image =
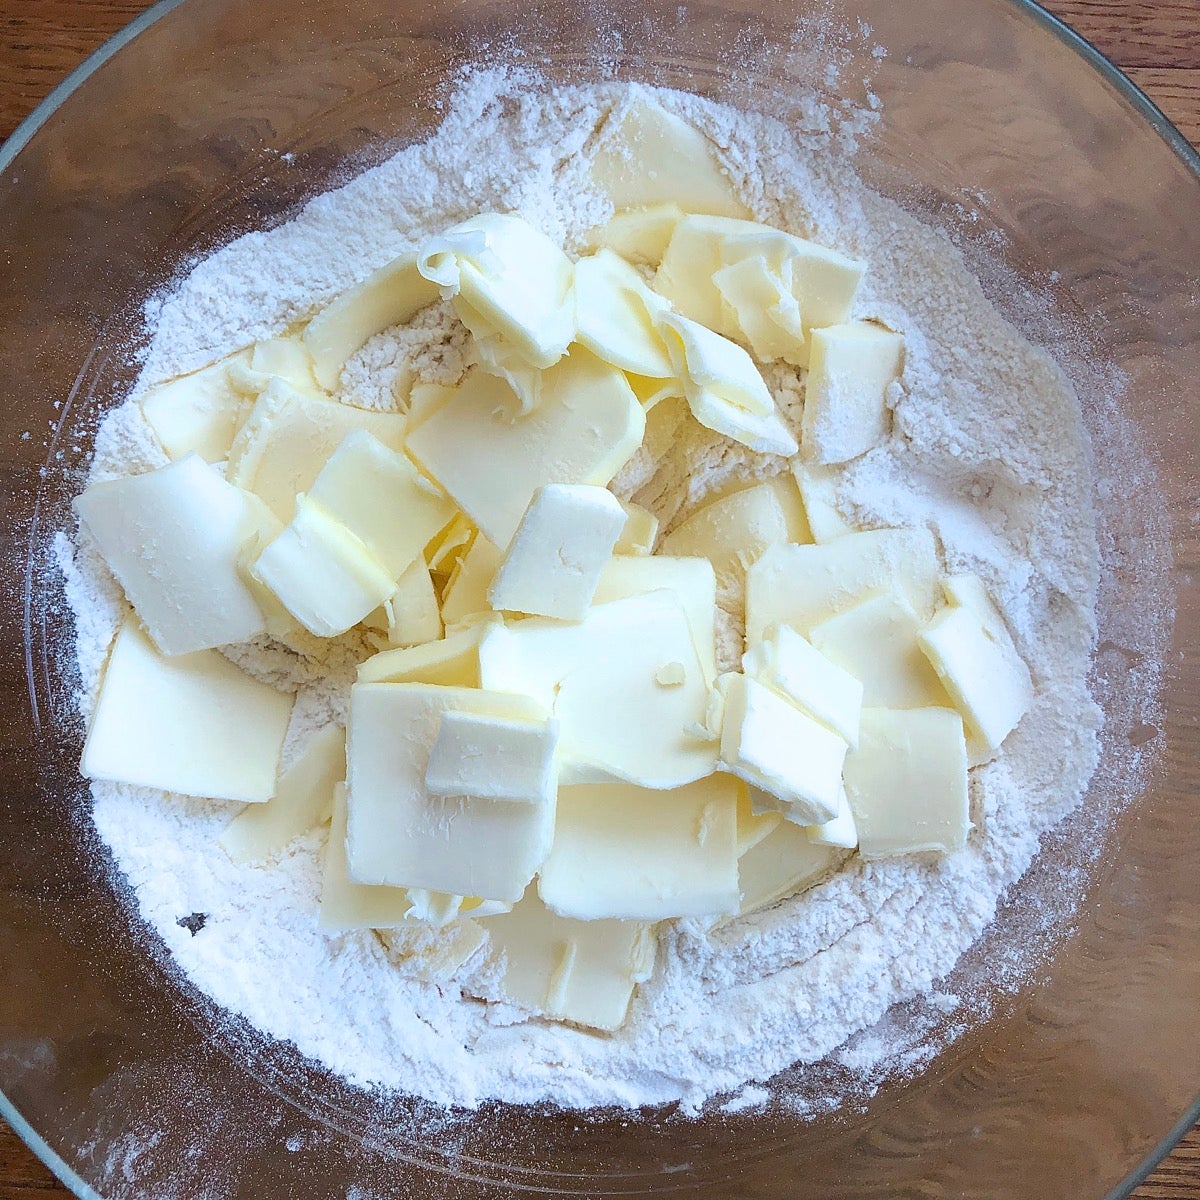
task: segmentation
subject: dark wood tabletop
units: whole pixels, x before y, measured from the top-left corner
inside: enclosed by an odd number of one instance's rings
[[[1142,87],[1194,145],[1200,145],[1200,0],[1044,0],[1045,6],[1077,30]],[[149,6],[139,0],[0,0],[0,140],[4,139],[58,82],[94,49]],[[59,1200],[69,1194],[6,1126],[0,1121],[0,1200]],[[1133,1196],[1137,1200],[1200,1200],[1200,1129],[1197,1125]]]

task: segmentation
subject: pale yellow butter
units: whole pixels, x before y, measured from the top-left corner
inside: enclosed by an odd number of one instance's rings
[[[242,351],[193,373],[178,377],[150,388],[141,398],[141,411],[169,458],[179,459],[190,453],[196,453],[209,462],[219,462],[226,458],[236,434],[251,409],[251,400],[237,384],[236,368],[248,364],[249,351]]]
[[[769,832],[746,851],[739,860],[739,883],[742,894],[740,912],[746,913],[767,907],[811,885],[832,869],[839,860],[839,852],[833,848],[812,843],[803,827],[786,820],[780,820]]]
[[[616,213],[607,223],[593,230],[589,236],[589,245],[592,250],[607,248],[629,261],[657,267],[683,212],[676,203],[669,202],[624,210]]]
[[[627,501],[620,501],[621,505],[626,517],[626,522],[614,549],[614,555],[625,555],[648,556],[653,553],[658,534],[659,520],[652,512],[640,505]]]
[[[575,268],[576,340],[602,359],[630,373],[654,379],[666,379],[674,375],[673,366],[655,322],[656,315],[667,308],[666,302],[650,289],[634,269],[616,253],[602,248],[594,254],[580,259]]]
[[[812,541],[822,544],[856,531],[856,527],[842,514],[837,502],[837,487],[841,473],[838,467],[804,463],[798,456],[791,461],[791,469],[801,494]]]
[[[362,662],[357,669],[357,679],[360,683],[383,682],[429,684],[462,688],[476,688],[480,687],[479,644],[488,627],[484,622],[459,631],[452,632],[440,640],[405,648],[381,652]]]

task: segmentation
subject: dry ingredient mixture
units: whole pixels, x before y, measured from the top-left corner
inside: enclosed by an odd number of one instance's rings
[[[576,256],[614,209],[588,173],[633,106],[652,102],[681,117],[709,138],[737,199],[753,218],[867,263],[852,315],[904,334],[904,373],[888,392],[890,429],[880,443],[832,469],[827,520],[858,528],[925,527],[935,535],[945,573],[977,575],[998,606],[1033,682],[1031,707],[998,754],[970,771],[970,835],[961,851],[870,860],[843,853],[800,893],[759,911],[715,923],[689,918],[659,924],[655,971],[635,992],[625,1025],[603,1034],[538,1018],[502,998],[496,959],[485,947],[448,970],[429,927],[331,933],[318,927],[327,826],[296,838],[269,868],[232,861],[220,838],[240,806],[97,780],[92,786],[95,824],[177,966],[215,1001],[354,1082],[412,1091],[440,1104],[473,1106],[488,1098],[581,1107],[682,1101],[687,1109],[800,1062],[818,1061],[903,999],[923,995],[952,1008],[936,988],[1037,854],[1039,835],[1072,809],[1096,766],[1100,713],[1086,690],[1099,568],[1089,458],[1078,402],[1059,367],[997,314],[949,241],[860,184],[838,139],[681,94],[621,86],[545,90],[526,77],[483,70],[460,84],[435,135],[316,200],[285,226],[243,236],[201,263],[150,308],[151,345],[135,393],[106,419],[97,437],[92,482],[146,472],[169,461],[139,405],[149,388],[282,333],[397,256],[481,212],[515,213]],[[785,459],[756,452],[695,422],[677,398],[650,409],[645,442],[611,485],[617,497],[653,512],[667,538],[708,498],[788,471]],[[333,395],[362,408],[389,411],[415,387],[459,384],[472,361],[471,341],[449,302],[436,301],[406,324],[375,335],[345,363]],[[282,755],[285,768],[330,722],[344,723],[355,665],[374,651],[361,631],[291,650],[263,635],[223,652],[248,674],[297,695]],[[108,649],[128,606],[86,531],[62,550],[88,712],[94,706]],[[737,670],[745,625],[741,592],[719,587],[718,668]],[[776,360],[762,370],[785,423],[800,430],[805,370]],[[734,1106],[754,1103],[766,1094],[747,1087]]]

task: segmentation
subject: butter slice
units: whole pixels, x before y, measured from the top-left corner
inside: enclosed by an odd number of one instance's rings
[[[323,466],[307,496],[359,538],[395,579],[421,556],[427,544],[450,523],[458,511],[450,499],[420,475],[407,456],[389,448],[363,429],[349,434]]]
[[[430,797],[453,798],[458,797],[538,805],[553,808],[558,781],[554,758],[559,733],[556,721],[509,718],[451,710],[444,712],[430,753],[424,783]]]
[[[357,671],[357,680],[361,683],[419,683],[461,688],[476,688],[480,687],[479,644],[488,626],[480,624],[452,633],[440,640],[405,648],[378,653],[360,664]]]
[[[805,334],[800,307],[791,289],[790,260],[785,260],[781,269],[761,255],[743,258],[722,267],[713,274],[712,280],[724,304],[728,325],[736,328],[757,359],[763,362],[781,359],[794,361],[804,355]]]
[[[560,915],[586,920],[611,918],[649,920],[736,914],[739,902],[737,859],[737,781],[716,774],[676,790],[650,791],[627,784],[600,784],[565,787],[560,791],[553,848],[541,870],[537,889],[544,903]]]
[[[835,849],[811,843],[804,827],[785,820],[780,822],[764,837],[743,854],[739,861],[739,876],[742,899],[740,911],[746,913],[765,908],[804,889],[830,870],[838,862],[839,854]]]
[[[675,227],[652,286],[681,314],[735,340],[752,341],[739,318],[739,306],[761,324],[763,313],[750,304],[749,279],[730,275],[728,268],[748,262],[764,272],[770,289],[786,288],[799,309],[805,340],[789,346],[787,337],[771,349],[798,366],[808,365],[810,330],[847,322],[866,265],[825,247],[763,224],[714,216],[686,215]],[[784,336],[795,318],[781,295],[779,310],[766,309],[766,315]],[[718,280],[724,281],[726,296]]]
[[[646,556],[615,555],[604,567],[593,601],[596,605],[660,591],[670,592],[676,596],[685,613],[705,682],[711,686],[716,677],[716,582],[711,563],[701,557],[689,558],[663,554]]]
[[[335,298],[309,322],[302,335],[304,344],[312,356],[316,378],[328,392],[337,387],[344,365],[370,338],[392,326],[408,322],[423,308],[437,300],[440,294],[437,286],[423,278],[417,267],[417,255],[410,253],[396,258]]]
[[[870,707],[917,708],[946,705],[949,697],[918,642],[923,622],[904,595],[896,590],[888,590],[868,597],[839,614],[813,626],[810,636],[811,643],[819,652],[859,680],[863,689],[863,704]]]
[[[234,372],[237,366],[248,364],[249,352],[242,351],[193,373],[178,377],[150,388],[141,398],[142,413],[170,459],[178,459],[195,452],[209,462],[220,462],[226,458],[238,429],[250,411],[251,402],[244,392],[236,386]]]
[[[248,640],[267,629],[264,615],[238,569],[240,550],[253,537],[276,528],[273,517],[254,497],[229,484],[194,452],[156,471],[94,483],[73,501],[75,510],[156,644],[166,654],[180,654]]]
[[[836,489],[841,473],[838,467],[803,463],[800,458],[793,458],[791,468],[801,494],[812,542],[823,544],[856,531],[856,527],[844,517],[838,507]]]
[[[1031,675],[995,610],[982,614],[968,607],[956,606],[943,609],[919,634],[919,644],[973,735],[978,736],[991,752],[997,750],[1032,705],[1033,692]]]
[[[339,725],[327,725],[314,735],[294,762],[280,775],[274,796],[267,803],[248,806],[226,826],[220,837],[220,845],[235,863],[264,862],[278,857],[293,840],[331,818],[334,788],[344,779],[346,770],[345,733]]]
[[[612,920],[582,921],[561,917],[545,908],[532,888],[511,912],[481,921],[490,938],[492,952],[503,966],[501,988],[504,998],[547,1017],[597,1029],[614,1031],[624,1023],[635,987],[651,977],[657,947],[653,925],[641,922]]]
[[[606,488],[588,485],[550,484],[536,490],[488,591],[488,599],[494,609],[580,621],[588,610],[604,567],[626,522],[625,514],[617,500]]]
[[[836,817],[840,779],[847,748],[845,741],[762,685],[744,675],[731,673],[719,680],[725,702],[720,745],[720,766],[786,805],[782,811],[788,819],[803,825],[818,824]]]
[[[928,851],[945,853],[963,849],[970,828],[966,748],[961,717],[951,709],[937,707],[905,710],[864,709],[860,746],[845,759],[845,787],[859,833],[859,851],[865,859]]]
[[[845,610],[869,594],[895,585],[924,620],[932,616],[941,596],[938,555],[932,534],[924,528],[873,530],[851,534],[824,545],[777,545],[769,548],[747,573],[747,644],[761,641],[769,627],[787,624],[806,637],[816,624]]]
[[[675,594],[659,591],[593,606],[581,623],[568,625],[536,617],[489,628],[480,643],[480,675],[483,688],[527,694],[552,711],[561,723],[562,780],[566,783],[622,780],[657,790],[678,787],[710,774],[715,764],[715,746],[697,741],[687,731],[702,720],[709,692],[684,609]],[[684,683],[664,687],[655,677],[662,667],[675,662],[684,668]]]
[[[262,392],[229,451],[228,481],[261,497],[283,523],[290,521],[295,512],[297,495],[307,493],[323,467],[350,432],[366,430],[391,449],[402,449],[407,417],[399,413],[369,412],[300,391],[275,377]]]
[[[608,248],[627,260],[658,267],[676,225],[684,214],[677,203],[667,202],[618,212],[604,225],[592,231],[588,239],[591,249]]]
[[[250,373],[259,377],[261,383],[253,389],[256,395],[263,390],[271,377],[279,377],[298,390],[319,395],[322,389],[315,376],[313,357],[301,338],[282,336],[261,341],[253,346],[250,357],[249,368]]]
[[[787,625],[769,631],[763,641],[754,644],[742,658],[743,673],[775,692],[831,729],[852,747],[857,745],[861,711],[863,704],[863,686],[858,678],[832,661]]]
[[[812,844],[853,850],[858,844],[858,834],[853,812],[843,787],[840,792],[838,812],[835,818],[822,824],[807,827],[807,836]]]
[[[291,523],[264,549],[250,570],[255,579],[270,590],[301,625],[319,637],[334,637],[349,630],[389,598],[397,586],[394,577],[357,537],[312,501],[302,500]]]
[[[662,339],[655,326],[655,314],[667,308],[666,302],[649,288],[638,273],[621,256],[602,248],[596,254],[579,259],[575,269],[576,339],[600,358],[628,372],[649,378],[664,379],[673,376],[673,367]]]
[[[658,534],[659,524],[658,518],[646,508],[633,502],[621,501],[621,506],[626,518],[626,522],[614,548],[614,554],[619,555],[648,556],[653,553]]]
[[[549,483],[582,483],[606,486],[637,450],[645,430],[645,415],[622,373],[580,348],[544,375],[541,405],[522,416],[517,398],[508,386],[481,371],[473,372],[451,398],[409,433],[407,448],[417,462],[450,496],[493,544],[507,547],[535,490]]]
[[[294,699],[252,678],[213,649],[168,658],[156,650],[133,616],[124,623],[113,645],[82,756],[80,771],[89,779],[109,780],[200,797],[258,803],[268,801],[275,792],[279,759]]]
[[[704,556],[712,562],[720,589],[744,588],[746,569],[772,545],[789,542],[804,543],[810,540],[798,490],[792,477],[786,473],[719,497],[698,509],[663,538],[661,549],[664,554]]]
[[[574,266],[558,245],[515,214],[485,213],[456,225],[422,245],[417,264],[422,275],[441,288],[443,296],[453,296],[459,317],[479,341],[504,340],[533,368],[549,368],[563,356],[576,331],[571,296]]]
[[[773,399],[754,362],[740,346],[694,321],[667,311],[659,316],[657,326],[665,341],[675,375],[681,382],[685,398],[693,415],[700,423],[761,453],[788,455],[796,453],[797,444],[776,410]]]
[[[901,374],[905,342],[901,335],[874,324],[860,321],[813,331],[802,426],[802,440],[805,458],[820,463],[841,463],[861,455],[886,439],[890,424],[886,390]]]
[[[554,806],[543,796],[522,804],[468,796],[445,798],[429,795],[424,782],[445,712],[546,723],[548,715],[542,706],[524,696],[469,689],[414,684],[368,683],[352,687],[348,739],[350,816],[348,845],[351,874],[359,882],[430,890],[494,900],[517,901],[548,854],[553,834]]]
[[[443,631],[437,598],[430,573],[423,559],[419,557],[400,575],[393,593],[375,613],[369,615],[363,622],[368,628],[382,630],[383,638],[372,640],[389,648],[407,647],[440,639]]]
[[[751,798],[752,792],[748,785],[734,777],[729,777],[739,784],[737,804],[737,846],[739,858],[763,840],[783,819],[782,813],[771,797],[766,797],[769,803],[765,805],[754,803]],[[764,795],[753,789],[757,796]]]
[[[447,627],[459,625],[492,611],[488,593],[505,554],[481,533],[476,535],[455,571],[451,576],[443,594],[442,615]]]
[[[712,143],[698,130],[648,96],[635,98],[602,142],[589,170],[593,181],[617,209],[671,203],[677,204],[689,212],[721,214],[736,217],[749,216],[718,160]]]
[[[443,987],[453,983],[457,974],[487,943],[487,935],[479,924],[472,920],[457,919],[445,928],[434,927],[415,916],[407,924],[377,932],[378,939],[387,951],[390,963],[400,977],[416,979]]]

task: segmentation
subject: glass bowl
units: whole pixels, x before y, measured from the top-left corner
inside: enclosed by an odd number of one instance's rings
[[[168,0],[146,14],[69,78],[0,151],[0,436],[4,514],[3,783],[0,794],[0,1111],[79,1196],[482,1197],[516,1193],[833,1198],[887,1195],[1009,1198],[1122,1195],[1195,1118],[1200,1064],[1200,708],[1196,379],[1200,377],[1200,192],[1196,155],[1148,102],[1084,44],[1034,5],[1006,0],[859,0],[848,14],[855,35],[831,41],[824,2],[627,0],[610,10],[584,0],[257,0]],[[975,1005],[965,1029],[929,1031],[941,1051],[919,1072],[893,1071],[855,1088],[829,1063],[801,1073],[813,1089],[838,1101],[803,1118],[778,1105],[754,1112],[563,1113],[488,1106],[471,1115],[447,1114],[408,1097],[367,1095],[227,1021],[152,952],[86,816],[86,790],[75,769],[82,736],[60,650],[70,628],[47,544],[79,487],[97,417],[133,379],[140,304],[166,279],[237,232],[286,220],[306,199],[432,128],[444,80],[481,55],[534,64],[553,78],[640,78],[787,113],[790,96],[834,55],[850,100],[863,102],[868,78],[883,108],[860,161],[867,178],[946,230],[985,272],[992,298],[1017,323],[1060,319],[1052,343],[1081,381],[1096,364],[1123,372],[1128,384],[1119,411],[1082,392],[1097,451],[1107,563],[1096,685],[1108,713],[1104,763],[1081,809],[1056,834],[988,937],[955,970]],[[1012,973],[993,950],[1016,940],[1041,949],[1035,970]],[[1149,629],[1138,614],[1169,609],[1174,620]]]

